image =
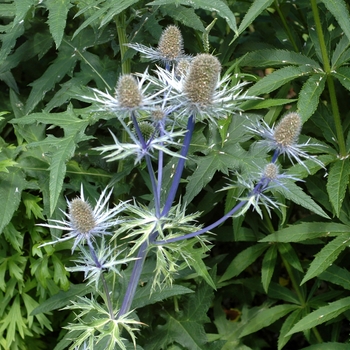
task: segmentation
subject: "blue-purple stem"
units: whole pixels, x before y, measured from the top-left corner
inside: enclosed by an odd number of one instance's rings
[[[188,120],[187,127],[187,132],[185,136],[183,145],[181,150],[181,154],[182,158],[179,159],[175,172],[169,193],[167,198],[163,209],[161,215],[162,217],[166,216],[169,212],[171,208],[174,199],[181,179],[186,159],[187,154],[190,146],[190,142],[193,134],[195,123],[195,118],[192,114]]]

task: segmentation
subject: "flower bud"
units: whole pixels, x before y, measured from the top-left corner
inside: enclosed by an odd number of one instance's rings
[[[208,54],[200,54],[195,57],[191,63],[185,83],[184,87],[184,91],[191,102],[204,106],[211,104],[216,86],[218,82],[219,74],[221,70],[221,65],[219,61],[215,56]]]
[[[163,32],[159,41],[158,46],[158,51],[164,60],[171,61],[175,60],[181,56],[183,51],[183,41],[181,33],[178,27],[174,25],[169,25]]]
[[[130,74],[126,74],[121,76],[118,82],[117,87],[117,95],[119,104],[122,108],[131,109],[136,108],[140,106],[142,102],[142,96],[137,83],[136,79]]]
[[[279,174],[279,170],[277,166],[273,163],[270,163],[265,166],[263,174],[264,178],[268,179],[270,181],[276,180],[277,179]]]
[[[155,132],[155,128],[151,123],[147,122],[140,122],[138,125],[142,135],[145,141],[149,140],[154,134]]]
[[[69,213],[72,225],[76,231],[83,234],[87,234],[95,228],[96,224],[93,211],[89,203],[86,202],[79,198],[75,198],[70,202],[70,206]]]
[[[283,147],[287,147],[291,146],[297,142],[299,135],[301,130],[302,122],[301,118],[298,113],[292,112],[284,116],[274,130],[274,138],[277,143]]]

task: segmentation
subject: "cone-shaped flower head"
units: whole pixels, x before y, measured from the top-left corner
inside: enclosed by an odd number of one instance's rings
[[[80,198],[75,198],[70,202],[69,209],[69,215],[71,219],[71,223],[74,228],[78,231],[83,234],[87,234],[92,231],[96,227],[96,223],[93,211],[90,204],[84,201]]]
[[[274,163],[270,163],[266,165],[263,172],[263,177],[269,180],[270,181],[276,180],[279,174],[279,170],[277,165]]]
[[[125,74],[120,77],[117,86],[117,97],[119,101],[120,107],[128,109],[133,109],[137,108],[141,105],[142,101],[142,96],[137,83],[136,79],[130,74]]]
[[[77,245],[85,241],[92,242],[96,236],[102,236],[106,234],[110,234],[109,229],[121,222],[114,217],[124,208],[124,204],[121,204],[111,209],[108,208],[108,204],[112,193],[112,190],[106,195],[106,189],[103,191],[94,208],[84,198],[83,188],[81,188],[81,196],[70,201],[67,200],[68,208],[68,213],[63,212],[68,220],[48,220],[54,224],[39,224],[42,226],[68,231],[68,233],[60,238],[50,242],[42,244],[41,246],[52,244],[72,239],[74,239],[72,250],[72,253],[77,246]]]
[[[221,65],[219,61],[215,56],[208,54],[200,54],[195,57],[191,63],[185,82],[184,87],[184,91],[188,99],[194,104],[204,107],[212,103],[215,90],[216,86],[218,82],[219,76],[221,69]]]
[[[159,41],[158,46],[158,51],[164,61],[174,61],[178,59],[183,53],[183,41],[181,33],[178,27],[174,25],[169,25],[163,32]]]
[[[301,131],[302,121],[298,113],[291,112],[284,117],[275,128],[274,131],[274,136],[276,143],[283,147],[287,147],[291,146],[297,142]]]

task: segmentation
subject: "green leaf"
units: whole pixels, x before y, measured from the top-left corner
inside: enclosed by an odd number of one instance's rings
[[[329,266],[326,270],[319,275],[318,278],[332,283],[334,284],[339,285],[346,289],[350,290],[350,273],[347,269],[339,267],[338,266],[333,264],[334,265]]]
[[[186,5],[207,10],[212,12],[213,11],[217,12],[218,15],[225,19],[230,28],[237,34],[237,29],[236,20],[235,16],[225,2],[220,0],[175,0],[175,5]],[[146,4],[153,6],[163,5],[174,4],[174,0],[156,0]]]
[[[263,94],[267,94],[277,89],[283,85],[297,78],[309,75],[313,70],[313,68],[309,66],[304,65],[298,67],[290,66],[279,69],[266,76],[260,80],[247,91],[247,95],[253,96]]]
[[[15,6],[16,11],[14,20],[9,26],[9,30],[5,33],[1,35],[0,63],[0,66],[2,66],[3,62],[11,51],[14,46],[15,46],[17,38],[21,36],[24,32],[25,28],[24,21],[27,14],[36,4],[36,0],[24,0],[20,1],[16,1]]]
[[[6,341],[9,347],[11,343],[15,341],[16,333],[17,331],[23,339],[26,332],[27,334],[27,326],[24,319],[22,318],[20,300],[19,295],[16,295],[12,303],[9,311],[7,315],[2,315],[2,321],[0,327],[0,335],[6,330]]]
[[[350,67],[346,66],[347,67],[340,67],[335,70],[337,71],[332,71],[332,75],[336,77],[339,81],[346,89],[350,91]]]
[[[245,15],[238,29],[238,33],[236,35],[238,38],[238,35],[242,34],[249,25],[251,25],[255,18],[261,14],[265,9],[273,3],[273,0],[255,0]]]
[[[247,248],[241,252],[233,259],[223,275],[218,282],[221,283],[238,275],[255,261],[268,247],[268,245],[262,244],[257,244]]]
[[[306,347],[301,350],[305,350],[344,350],[348,350],[350,344],[346,343],[328,342],[324,342],[326,343],[317,344]]]
[[[315,223],[304,222],[306,223],[296,224],[286,228],[281,229],[271,234],[260,240],[260,242],[301,242],[312,239],[320,237],[327,237],[336,236],[341,234],[350,232],[350,227],[342,224],[330,222],[313,222]]]
[[[313,114],[317,108],[319,101],[320,96],[324,89],[326,79],[326,75],[322,74],[313,74],[305,83],[300,91],[298,100],[297,107],[300,113],[303,123],[307,121]]]
[[[292,244],[286,243],[279,243],[278,246],[279,253],[297,270],[301,272],[305,272],[304,271],[300,263],[299,257],[298,256],[291,245]]]
[[[278,186],[275,190],[280,193],[286,198],[303,207],[313,212],[322,217],[329,219],[329,217],[317,203],[299,187],[291,181],[286,181],[283,186]]]
[[[347,36],[343,35],[337,44],[332,56],[331,62],[332,64],[332,71],[336,70],[339,67],[344,63],[348,61],[350,57],[350,49],[348,49],[350,42]]]
[[[272,276],[275,268],[277,256],[277,247],[274,243],[266,252],[263,259],[262,263],[261,274],[261,278],[263,287],[266,293],[268,293],[268,291]]]
[[[69,291],[61,291],[44,301],[33,310],[31,314],[33,316],[43,313],[45,313],[62,308],[68,305],[71,301],[75,301],[78,296],[83,296],[92,292],[92,287],[85,284],[81,284],[75,285],[71,284]]]
[[[343,31],[350,41],[350,28],[349,24],[350,22],[350,18],[347,5],[343,0],[321,0],[329,11],[330,11],[337,21]]]
[[[66,24],[67,15],[69,10],[72,6],[70,3],[70,0],[48,0],[44,3],[47,8],[49,12],[48,19],[48,24],[50,29],[50,33],[51,33],[56,45],[56,50],[60,45],[63,37]]]
[[[239,337],[243,337],[256,332],[263,328],[267,327],[290,312],[296,309],[299,306],[293,305],[283,304],[285,305],[280,305],[269,308],[261,307],[258,313],[249,322],[244,328]]]
[[[350,166],[349,159],[338,159],[333,163],[331,167],[328,175],[327,186],[327,190],[329,197],[330,202],[331,202],[337,216],[339,217],[341,209],[346,192],[349,181],[350,170]]]
[[[12,171],[8,173],[0,173],[0,231],[0,235],[4,228],[10,221],[14,213],[17,209],[21,201],[21,195],[22,191],[25,187],[26,183],[24,174],[21,170],[16,168],[12,168]]]
[[[317,253],[308,270],[301,283],[302,284],[314,277],[318,276],[320,274],[324,271],[335,261],[338,256],[348,245],[350,238],[349,233],[343,234],[337,237],[330,242]]]
[[[138,289],[133,300],[132,304],[132,308],[138,308],[158,302],[174,296],[178,296],[186,294],[193,293],[194,291],[186,287],[179,285],[166,285],[160,289],[152,289],[152,284],[150,283],[144,287]]]
[[[282,326],[279,334],[278,343],[278,350],[281,350],[291,337],[291,335],[289,336],[285,336],[302,316],[302,309],[297,309],[292,312],[286,319]]]
[[[59,52],[57,57],[41,76],[31,84],[32,88],[26,103],[25,110],[25,114],[30,113],[35,107],[43,98],[46,92],[54,88],[55,84],[63,79],[65,75],[69,73],[77,62],[77,56],[74,52],[74,48],[67,45],[62,45]]]
[[[350,297],[347,297],[334,302],[333,302],[326,306],[321,307],[318,309],[312,312],[298,322],[286,335],[288,336],[298,332],[303,332],[318,325],[333,319],[350,308]]]
[[[249,100],[245,102],[240,105],[240,109],[245,110],[258,109],[258,110],[277,106],[281,106],[295,102],[298,99],[266,99],[262,100]]]
[[[266,67],[272,67],[289,65],[305,65],[307,64],[315,68],[321,69],[318,62],[302,54],[291,51],[276,49],[264,49],[250,52],[245,55],[241,62],[241,66]]]
[[[164,11],[171,17],[187,26],[193,28],[193,29],[204,33],[205,29],[202,22],[200,18],[195,12],[193,8],[190,8],[179,5],[179,6],[169,4],[162,9]]]

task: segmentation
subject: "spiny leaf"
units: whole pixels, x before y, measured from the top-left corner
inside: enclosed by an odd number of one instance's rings
[[[334,162],[329,172],[328,177],[327,186],[327,190],[329,197],[329,199],[335,211],[335,214],[339,217],[343,201],[346,193],[346,189],[348,185],[350,172],[350,166],[349,159],[341,160],[343,159],[339,159]]]
[[[271,67],[287,65],[309,65],[315,68],[320,68],[319,63],[316,61],[300,53],[297,53],[292,51],[276,49],[264,49],[250,52],[246,55],[244,57],[241,62],[241,66],[266,67]]]
[[[333,319],[350,308],[350,297],[347,297],[334,302],[333,302],[326,306],[321,307],[318,309],[312,312],[298,322],[286,335],[291,335],[295,333],[305,331],[311,328],[328,321]]]
[[[252,4],[248,11],[245,15],[238,29],[237,38],[239,34],[242,34],[245,29],[253,22],[255,18],[261,14],[265,9],[273,3],[273,0],[255,0]]]
[[[4,228],[10,221],[15,211],[18,207],[20,203],[22,190],[25,188],[26,183],[24,174],[21,170],[16,168],[12,168],[11,172],[7,173],[0,173],[0,231],[0,235]]]
[[[271,234],[260,240],[260,242],[300,242],[320,237],[327,237],[336,236],[343,233],[347,233],[350,231],[350,227],[346,225],[337,223],[329,222],[312,222],[314,223],[304,222],[306,223],[296,224],[286,228],[281,229]]]
[[[350,28],[349,24],[350,22],[350,18],[347,5],[346,4],[343,0],[321,0],[329,11],[331,12],[336,19],[338,23],[350,41]]]
[[[182,5],[186,5],[191,6],[195,8],[200,8],[211,11],[215,11],[220,17],[224,18],[231,29],[237,34],[237,28],[235,16],[225,2],[220,0],[176,0],[175,4]],[[146,4],[153,6],[173,4],[174,0],[156,0]]]
[[[320,96],[324,89],[326,79],[326,75],[322,74],[313,74],[306,82],[303,86],[300,92],[298,101],[297,106],[301,116],[303,123],[307,121],[311,117],[315,111],[319,103]]]
[[[315,255],[315,259],[312,261],[308,270],[301,283],[302,284],[306,282],[312,278],[317,276],[324,271],[335,261],[338,256],[348,245],[350,238],[349,234],[342,234],[334,239],[330,242]]]
[[[304,76],[309,75],[313,69],[309,66],[304,65],[298,67],[290,66],[279,69],[261,79],[253,86],[248,90],[247,94],[251,96],[263,94],[267,94],[273,91],[294,79]]]
[[[56,50],[60,45],[63,37],[66,24],[67,15],[69,10],[72,6],[70,3],[70,0],[48,0],[44,3],[49,11],[48,19],[48,23],[51,33],[56,45]]]

